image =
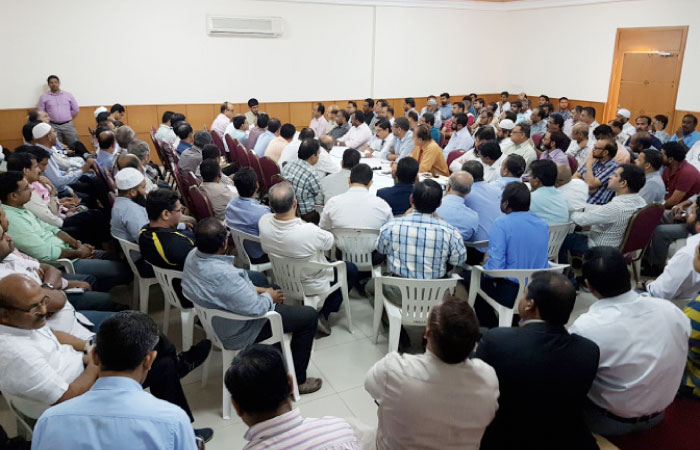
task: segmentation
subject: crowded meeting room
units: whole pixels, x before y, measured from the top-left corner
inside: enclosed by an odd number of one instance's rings
[[[5,61],[0,99],[0,450],[227,450],[231,449],[348,450],[698,450],[700,422],[700,48],[700,0],[220,0],[99,3],[77,0],[58,4],[37,0],[0,3],[0,53]]]

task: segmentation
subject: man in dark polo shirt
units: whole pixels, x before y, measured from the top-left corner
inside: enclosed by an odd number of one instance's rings
[[[668,142],[663,144],[661,150],[663,162],[666,167],[662,175],[663,180],[667,191],[664,205],[667,210],[696,194],[700,193],[700,172],[691,164],[685,160],[687,151],[679,142]]]
[[[417,181],[418,169],[418,162],[412,158],[402,158],[397,165],[394,177],[395,181],[395,185],[390,187],[382,188],[377,191],[377,196],[383,199],[391,206],[394,216],[401,215],[405,213],[411,206],[410,201],[410,196],[413,190],[413,184]]]

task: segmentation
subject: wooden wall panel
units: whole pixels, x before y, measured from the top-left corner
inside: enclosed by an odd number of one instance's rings
[[[11,148],[21,145],[22,139],[22,128],[26,122],[27,110],[29,109],[10,109],[6,110],[0,110],[0,144]],[[10,146],[10,141],[14,142],[19,139],[21,143],[11,147]]]
[[[178,112],[186,115],[186,109],[187,105],[183,104],[171,104],[169,105],[156,105],[156,109],[157,121],[155,125],[161,123],[163,113],[167,111]]]
[[[298,129],[309,126],[311,119],[312,102],[294,102],[289,104],[290,122],[295,125]]]
[[[129,125],[136,133],[146,133],[150,132],[152,127],[157,129],[160,122],[160,116],[157,112],[158,108],[156,105],[136,105],[125,107],[129,113],[129,121],[124,123]]]
[[[193,104],[186,106],[185,113],[187,121],[193,127],[195,131],[202,130],[205,128],[210,129],[214,118],[219,114],[220,109],[215,109],[213,104]]]
[[[673,135],[681,126],[682,122],[682,118],[687,114],[693,114],[700,122],[700,112],[686,111],[676,110],[674,116],[675,117],[669,117],[669,123],[665,131],[671,135]]]
[[[271,118],[276,118],[281,121],[282,124],[290,122],[290,110],[289,103],[283,102],[277,102],[273,103],[266,103],[264,112],[268,114]]]

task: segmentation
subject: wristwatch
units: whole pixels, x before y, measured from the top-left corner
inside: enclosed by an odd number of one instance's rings
[[[56,288],[53,285],[53,284],[46,282],[45,282],[41,284],[41,287],[46,288],[52,289],[52,290]]]

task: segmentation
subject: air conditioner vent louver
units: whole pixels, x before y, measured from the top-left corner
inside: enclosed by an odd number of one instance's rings
[[[219,16],[207,16],[207,28],[209,35],[216,36],[231,36],[254,37],[278,37],[282,35],[283,29],[283,22],[281,18],[275,17],[261,18],[263,17],[241,17]]]

